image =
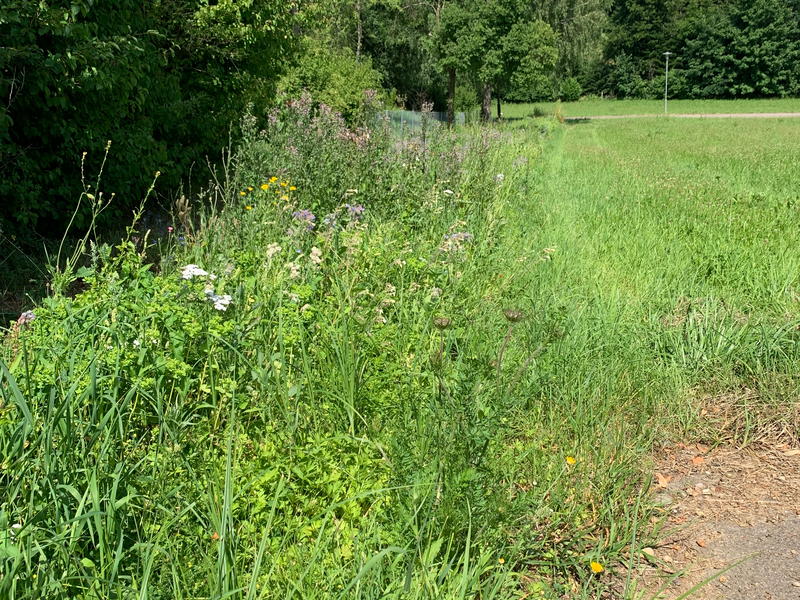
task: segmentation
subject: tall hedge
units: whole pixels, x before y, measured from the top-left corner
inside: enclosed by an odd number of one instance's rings
[[[201,167],[208,152],[216,155],[230,125],[247,101],[268,102],[286,58],[294,49],[293,26],[298,17],[295,3],[273,0],[6,0],[0,7],[0,221],[11,227],[58,224],[74,207],[81,188],[81,164],[84,151],[87,182],[97,174],[108,139],[112,143],[102,182],[103,192],[117,194],[109,214],[125,212],[140,198],[160,170],[159,188],[176,188],[194,163]]]

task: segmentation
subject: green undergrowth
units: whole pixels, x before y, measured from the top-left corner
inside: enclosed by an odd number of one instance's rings
[[[122,244],[91,244],[79,271],[76,263],[58,264],[53,295],[8,331],[1,367],[0,596],[11,598],[467,598],[506,598],[532,591],[542,596],[603,587],[589,562],[612,565],[629,543],[634,524],[648,516],[636,499],[643,482],[636,455],[643,439],[629,437],[629,425],[645,422],[647,382],[621,375],[626,348],[587,327],[586,316],[551,300],[555,272],[538,172],[545,140],[561,126],[551,121],[502,130],[470,129],[455,134],[428,122],[414,139],[395,139],[387,128],[348,131],[337,115],[301,99],[259,128],[251,117],[243,119],[244,140],[200,199],[178,202],[173,234],[155,240],[135,222]],[[623,387],[631,400],[615,406],[592,385],[575,390],[575,380]],[[585,358],[599,353],[614,366],[593,374]],[[75,297],[60,294],[78,275],[86,289]]]

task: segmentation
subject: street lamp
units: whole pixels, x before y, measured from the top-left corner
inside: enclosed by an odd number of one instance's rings
[[[673,53],[669,52],[664,52],[663,54],[666,58],[665,81],[665,92],[664,99],[665,107],[664,111],[667,115],[667,103],[668,81],[668,74],[669,56]]]

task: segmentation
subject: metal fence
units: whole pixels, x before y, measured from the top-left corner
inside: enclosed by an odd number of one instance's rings
[[[413,132],[420,131],[422,127],[423,113],[415,111],[399,110],[386,110],[381,114],[381,118],[387,119],[394,133],[401,136],[408,132]],[[443,123],[447,123],[447,112],[431,111],[428,115],[428,120]],[[465,125],[467,121],[467,115],[463,112],[456,112],[454,120],[456,125]]]

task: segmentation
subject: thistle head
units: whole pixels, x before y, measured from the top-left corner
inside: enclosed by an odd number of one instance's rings
[[[526,317],[523,311],[516,309],[506,309],[502,312],[507,320],[512,323],[516,323],[521,321]]]
[[[434,318],[433,322],[436,329],[441,331],[446,329],[450,327],[451,323],[451,319],[443,316],[439,316]]]

